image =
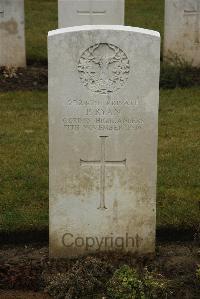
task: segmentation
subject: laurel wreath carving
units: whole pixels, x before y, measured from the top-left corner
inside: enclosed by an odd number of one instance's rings
[[[90,47],[86,50],[82,54],[78,63],[78,70],[81,82],[90,90],[93,92],[101,94],[108,94],[116,91],[123,87],[127,81],[129,76],[130,68],[129,60],[126,54],[118,47],[112,44],[106,43],[99,43]]]

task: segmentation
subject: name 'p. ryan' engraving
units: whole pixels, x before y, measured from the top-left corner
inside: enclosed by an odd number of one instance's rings
[[[101,156],[100,160],[95,160],[91,161],[80,159],[80,165],[83,166],[96,166],[100,167],[100,204],[98,209],[103,210],[107,209],[105,203],[105,170],[106,166],[126,166],[126,159],[117,161],[106,160],[105,155],[106,155],[105,150],[106,138],[108,138],[108,136],[99,136],[101,140]]]

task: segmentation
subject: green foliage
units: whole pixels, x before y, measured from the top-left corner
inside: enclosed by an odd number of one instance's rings
[[[192,67],[192,63],[193,62],[189,63],[185,61],[181,58],[175,55],[171,55],[171,58],[168,58],[168,60],[161,64],[160,86],[162,88],[168,89],[169,88],[183,87],[198,86],[200,85],[200,68],[198,68]]]
[[[161,299],[167,298],[168,293],[170,293],[170,289],[167,281],[161,274],[157,274],[153,272],[152,273],[145,269],[144,275],[144,279],[143,281],[145,290],[146,298],[147,299],[152,299],[156,298]]]
[[[116,271],[111,279],[108,284],[108,291],[107,291],[109,296],[114,299],[145,299],[144,288],[142,281],[141,281],[137,272],[135,269],[131,269],[129,266],[125,265]]]
[[[116,271],[111,279],[108,284],[108,289],[107,291],[109,296],[113,299],[142,299],[165,298],[167,293],[167,284],[161,275],[159,277],[149,272],[146,268],[143,276],[139,275],[138,271],[125,265]]]
[[[112,272],[112,266],[104,262],[97,258],[92,257],[88,257],[84,260],[79,260],[74,264],[72,268],[67,271],[68,272],[54,274],[49,276],[44,275],[45,287],[45,291],[49,293],[53,298],[62,299],[71,299],[82,298],[87,295],[94,295],[96,299],[95,293],[99,289],[104,289],[106,279],[109,274],[109,277]]]

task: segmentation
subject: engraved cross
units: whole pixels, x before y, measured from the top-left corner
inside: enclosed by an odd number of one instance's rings
[[[195,43],[198,44],[200,43],[200,1],[198,0],[197,1],[197,9],[189,10],[184,10],[184,15],[187,16],[194,16],[195,18]]]
[[[83,10],[77,10],[77,14],[81,16],[89,16],[90,18],[90,23],[93,23],[93,17],[96,16],[101,16],[105,14],[106,12],[106,10],[100,10],[96,9],[96,10],[92,8],[92,3],[90,3],[90,5],[89,9]]]
[[[105,155],[106,155],[105,152],[106,138],[109,136],[100,136],[101,142],[101,156],[100,160],[96,160],[90,161],[80,159],[80,165],[83,166],[96,166],[100,167],[100,205],[98,209],[104,210],[107,209],[105,205],[105,174],[106,166],[126,166],[126,159],[118,161],[116,161],[106,160]]]

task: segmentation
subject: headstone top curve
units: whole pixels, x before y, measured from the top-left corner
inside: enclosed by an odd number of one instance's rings
[[[48,37],[49,37],[65,33],[75,32],[82,31],[102,30],[124,31],[128,32],[132,32],[144,34],[157,37],[158,38],[160,38],[160,33],[156,31],[142,28],[136,27],[127,26],[119,25],[84,25],[82,26],[76,26],[70,27],[54,30],[48,32]]]

